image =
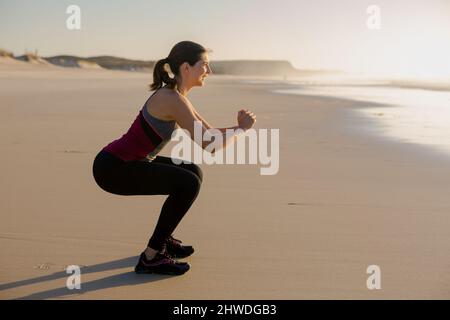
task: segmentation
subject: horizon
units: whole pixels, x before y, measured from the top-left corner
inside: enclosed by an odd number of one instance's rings
[[[0,47],[0,49],[8,53],[11,53],[15,59],[28,55],[32,55],[40,58],[49,59],[57,57],[73,57],[81,59],[89,59],[106,57],[111,58],[122,59],[130,61],[149,62],[155,62],[158,60],[139,60],[131,59],[127,57],[120,56],[106,55],[84,56],[80,56],[72,54],[68,54],[50,55],[46,56],[40,55],[38,50],[28,51],[21,54],[16,54],[10,50]],[[334,69],[299,69],[294,66],[291,61],[287,60],[281,60],[257,59],[225,59],[217,60],[211,59],[211,62],[286,62],[290,64],[294,69],[301,71],[317,71],[336,72],[340,72],[344,73],[346,71]]]

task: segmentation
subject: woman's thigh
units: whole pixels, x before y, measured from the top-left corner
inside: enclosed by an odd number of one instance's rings
[[[108,192],[121,195],[170,195],[178,190],[195,188],[200,184],[199,177],[189,170],[179,167],[163,163],[159,163],[139,161],[129,161],[118,167],[113,171],[109,173],[107,186]]]
[[[192,172],[197,175],[201,182],[203,179],[203,174],[201,168],[197,165],[191,162],[187,162],[187,163],[183,162],[182,163],[180,159],[176,159],[181,163],[177,164],[173,162],[173,158],[162,156],[158,156],[151,162],[169,165],[188,170]]]

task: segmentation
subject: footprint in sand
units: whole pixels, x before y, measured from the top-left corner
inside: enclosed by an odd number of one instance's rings
[[[69,265],[59,265],[52,263],[43,263],[32,267],[35,269],[42,270],[59,269],[63,271],[65,271]],[[81,269],[87,267],[87,265],[78,265]]]
[[[82,269],[88,267],[88,265],[76,265]],[[62,265],[62,270],[64,270],[65,271],[69,265],[64,265],[63,267]]]
[[[37,265],[33,267],[34,269],[43,270],[49,270],[53,264],[51,263],[44,263]]]
[[[62,152],[67,153],[86,153],[85,151],[75,150],[71,150],[67,149]]]

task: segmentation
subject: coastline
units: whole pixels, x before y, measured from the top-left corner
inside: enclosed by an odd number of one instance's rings
[[[425,87],[420,89],[404,88],[394,86],[338,85],[333,86],[317,84],[313,86],[299,84],[293,88],[273,90],[274,92],[284,94],[294,94],[313,97],[323,97],[331,99],[338,99],[345,103],[352,103],[354,110],[370,120],[369,125],[365,127],[359,126],[361,130],[383,138],[393,140],[405,144],[414,144],[422,148],[425,153],[430,151],[445,157],[450,157],[450,144],[448,140],[450,123],[450,110],[447,105],[450,100],[450,92],[431,90]],[[361,123],[368,124],[362,118]]]

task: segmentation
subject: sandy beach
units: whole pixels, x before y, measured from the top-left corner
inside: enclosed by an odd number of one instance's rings
[[[0,65],[0,123],[2,158],[0,173],[0,299],[414,299],[450,299],[450,196],[450,163],[448,158],[425,147],[393,141],[376,135],[376,124],[352,110],[362,107],[360,103],[323,97],[307,97],[270,92],[284,87],[281,83],[245,83],[241,78],[214,75],[207,79],[204,88],[194,88],[189,96],[198,111],[215,127],[234,126],[237,111],[242,108],[251,109],[258,117],[256,128],[280,128],[280,166],[278,174],[271,176],[260,175],[260,165],[202,165],[204,180],[200,195],[173,235],[196,248],[195,254],[187,259],[192,269],[183,276],[135,275],[133,268],[153,229],[165,196],[118,196],[106,193],[97,186],[92,176],[92,161],[100,149],[126,131],[149,94],[150,74],[102,70],[83,70],[3,61]],[[65,268],[68,264],[81,266],[81,290],[67,290]],[[381,268],[381,290],[369,290],[366,284],[370,264]],[[170,156],[171,142],[161,154]]]

